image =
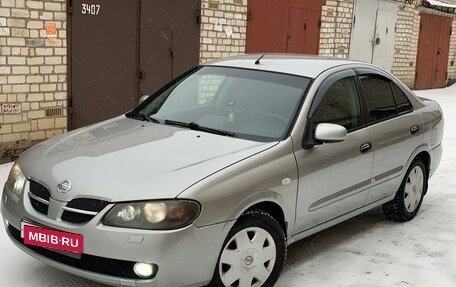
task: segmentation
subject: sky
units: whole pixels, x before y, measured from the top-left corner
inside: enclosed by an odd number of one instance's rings
[[[417,91],[417,95],[436,100],[443,108],[445,120],[445,130],[443,142],[443,156],[438,170],[429,182],[429,188],[420,211],[415,219],[407,223],[396,223],[385,220],[380,207],[295,243],[289,246],[287,262],[276,286],[281,287],[315,286],[324,287],[366,287],[389,286],[408,287],[412,286],[423,287],[433,286],[444,287],[456,287],[456,225],[454,221],[456,217],[456,85],[444,89]],[[3,227],[0,225],[0,286],[13,286],[17,287],[36,286],[68,287],[79,286],[104,286],[55,269],[44,264],[20,251],[9,239]],[[7,177],[11,164],[0,165],[0,186],[2,187]]]

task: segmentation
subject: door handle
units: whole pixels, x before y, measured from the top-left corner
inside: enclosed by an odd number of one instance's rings
[[[411,134],[414,134],[418,132],[419,131],[419,127],[418,125],[414,125],[410,127],[410,130]]]
[[[361,154],[362,153],[364,153],[368,151],[372,148],[372,144],[369,142],[365,142],[367,143],[363,143],[360,147]]]

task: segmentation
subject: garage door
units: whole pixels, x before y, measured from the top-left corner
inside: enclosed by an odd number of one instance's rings
[[[319,50],[320,31],[322,7],[326,1],[322,0],[248,0],[248,15],[247,32],[246,53],[275,52],[313,54],[318,54]]]
[[[198,63],[199,51],[199,25],[198,21],[199,0],[73,0],[73,5],[70,9],[69,26],[70,69],[69,78],[69,127],[73,129],[116,116],[126,112],[136,106],[141,95],[150,94],[167,82]]]
[[[440,88],[446,86],[449,51],[452,22],[452,18],[428,14],[421,14],[420,35],[418,47],[417,66],[415,81],[415,89],[421,89]]]
[[[357,0],[355,8],[355,13],[353,21],[353,29],[350,46],[350,58],[378,65],[386,70],[391,71],[393,67],[395,35],[395,28],[397,20],[398,8],[398,3],[392,3],[387,1],[371,0]]]

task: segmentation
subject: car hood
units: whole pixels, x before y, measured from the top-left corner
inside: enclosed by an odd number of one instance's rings
[[[226,167],[271,147],[277,144],[250,141],[191,130],[129,119],[122,116],[117,118],[71,132],[44,142],[35,146],[20,157],[19,163],[23,171],[29,179],[34,180],[46,186],[49,190],[53,199],[61,201],[68,201],[74,198],[82,197],[97,198],[114,202],[148,199],[173,198],[193,184]],[[71,181],[72,187],[68,194],[57,193],[57,184],[65,180]]]

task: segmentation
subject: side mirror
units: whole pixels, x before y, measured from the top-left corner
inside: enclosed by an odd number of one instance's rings
[[[139,104],[140,104],[146,100],[146,99],[150,97],[150,95],[145,95],[141,96],[141,98],[139,100]]]
[[[345,127],[336,124],[322,123],[318,124],[315,130],[315,134],[314,137],[315,139],[324,143],[332,143],[341,142],[345,140],[347,136],[347,131]]]

